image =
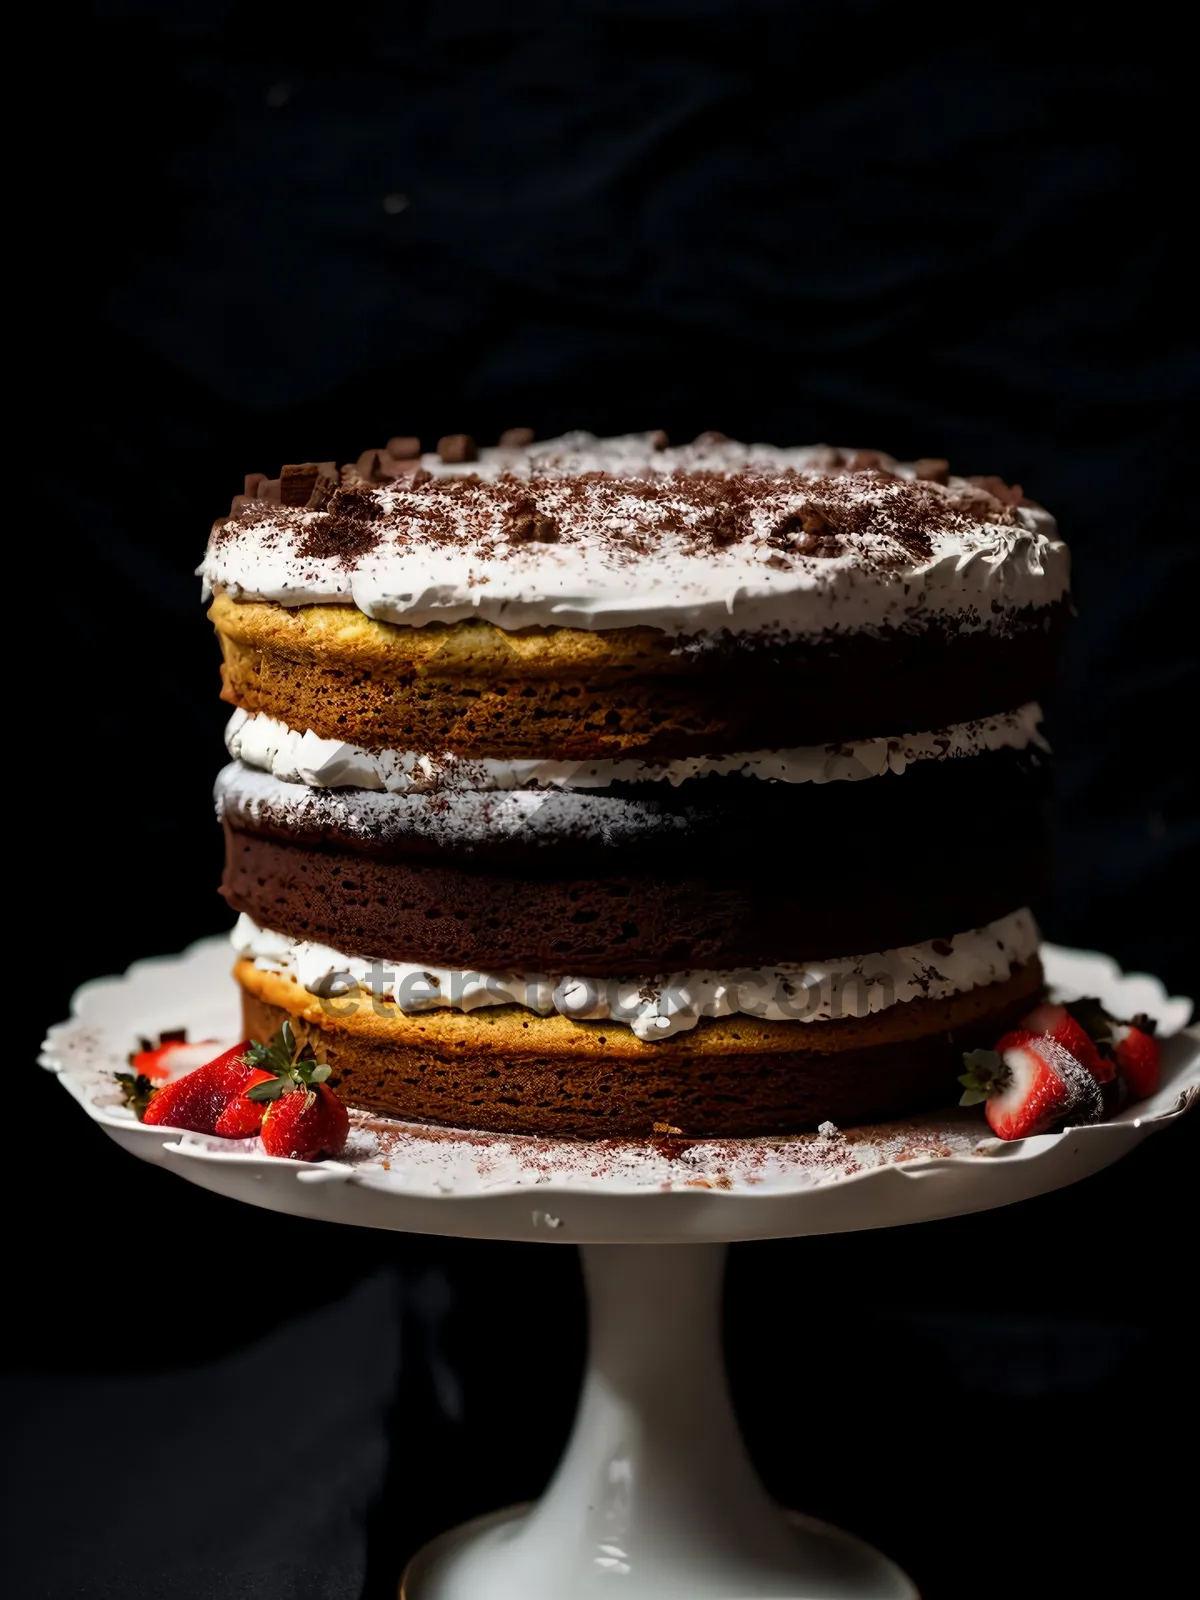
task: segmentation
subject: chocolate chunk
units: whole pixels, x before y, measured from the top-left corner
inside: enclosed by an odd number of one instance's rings
[[[293,507],[302,507],[306,504],[319,476],[319,470],[315,463],[307,463],[296,465],[284,465],[281,471],[280,504]]]
[[[261,486],[267,481],[265,473],[249,473],[245,475],[243,494],[246,498],[252,499],[259,498]]]
[[[282,468],[280,483],[280,503],[285,506],[318,508],[325,503],[337,485],[337,475],[334,462],[310,463],[286,465]]]
[[[516,501],[505,515],[504,530],[510,542],[518,544],[532,542],[549,543],[556,542],[559,537],[558,527],[553,518],[540,512],[532,499],[525,497]]]
[[[650,432],[649,437],[649,441],[653,450],[660,451],[666,449],[669,444],[669,436],[663,429],[657,429]]]
[[[728,442],[728,436],[718,430],[706,430],[697,436],[694,444],[703,446],[718,445]]]
[[[477,448],[474,439],[469,435],[460,433],[442,437],[437,443],[437,453],[443,462],[453,464],[469,462],[477,459]]]
[[[919,458],[915,464],[916,478],[920,481],[929,481],[944,485],[948,483],[949,475],[949,460],[938,458]]]
[[[272,480],[263,480],[258,489],[258,498],[272,504],[281,504],[281,478]]]
[[[500,448],[523,448],[532,444],[535,440],[535,434],[533,428],[508,428],[501,433],[498,443]]]
[[[784,518],[772,532],[767,541],[771,546],[796,554],[824,558],[834,558],[842,553],[841,541],[834,526],[818,508],[807,507],[802,511]]]
[[[323,508],[340,486],[338,470],[334,461],[318,462],[319,472],[317,480],[306,503],[306,509],[314,510]]]
[[[364,452],[358,459],[353,470],[361,481],[377,485],[391,483],[399,478],[411,475],[419,469],[419,458],[410,457],[402,459],[394,455],[390,449],[384,450],[376,449]],[[346,476],[346,469],[343,469],[343,481]]]
[[[849,464],[851,472],[866,471],[888,471],[886,463],[890,460],[885,453],[872,450],[859,450],[854,453]]]
[[[407,461],[420,456],[421,446],[419,438],[411,436],[398,436],[389,439],[387,443],[387,453],[396,461]]]
[[[797,554],[824,559],[834,559],[842,553],[842,545],[836,536],[808,534],[792,546]]]
[[[971,484],[982,489],[1004,505],[1009,506],[1020,504],[1024,498],[1024,491],[1020,485],[1009,485],[1000,477],[993,475],[972,475],[966,480]]]
[[[392,456],[389,451],[379,451],[375,469],[377,483],[389,483],[404,475],[406,468],[412,466],[411,461],[404,461]]]

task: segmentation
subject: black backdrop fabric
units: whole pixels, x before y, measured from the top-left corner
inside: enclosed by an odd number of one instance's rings
[[[54,692],[36,709],[37,805],[23,808],[42,887],[22,896],[23,1109],[43,1132],[7,1240],[17,1335],[4,1380],[7,1589],[18,1595],[261,1597],[386,1595],[411,1548],[455,1519],[538,1492],[566,1432],[582,1350],[581,1289],[570,1251],[379,1236],[246,1211],[120,1155],[27,1063],[78,982],[226,927],[209,785],[223,755],[215,653],[192,574],[208,527],[248,471],[358,452],[393,435],[580,427],[842,443],[932,456],[1018,481],[1057,512],[1075,553],[1078,617],[1049,727],[1060,758],[1056,885],[1039,913],[1046,932],[1193,990],[1196,800],[1183,756],[1197,691],[1195,637],[1179,599],[1195,575],[1183,422],[1197,378],[1181,277],[1188,250],[1178,140],[1153,11],[1130,29],[1023,4],[947,18],[932,6],[596,2],[543,8],[359,6],[309,19],[262,6],[93,5],[56,59],[58,116],[74,151],[48,276],[74,265],[53,359],[56,450],[36,469],[71,545],[53,556],[53,609],[33,616],[36,658]],[[776,1494],[876,1539],[910,1568],[925,1597],[1182,1592],[1183,1494],[1168,1453],[1185,1436],[1186,1250],[1196,1219],[1195,1130],[1179,1126],[1100,1178],[1015,1209],[911,1230],[737,1248],[730,1268],[727,1335],[736,1394],[755,1457]]]

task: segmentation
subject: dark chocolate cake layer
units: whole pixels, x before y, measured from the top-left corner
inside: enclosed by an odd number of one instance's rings
[[[891,949],[982,926],[1037,897],[1044,885],[1045,852],[1029,840],[1002,837],[988,844],[988,872],[978,872],[979,845],[950,852],[933,843],[914,844],[882,874],[874,851],[785,854],[721,874],[698,862],[686,875],[626,871],[618,853],[603,878],[461,869],[427,862],[383,861],[331,848],[312,848],[227,826],[227,856],[222,892],[231,907],[263,926],[345,952],[475,971],[531,970],[623,975],[692,967],[726,970]]]

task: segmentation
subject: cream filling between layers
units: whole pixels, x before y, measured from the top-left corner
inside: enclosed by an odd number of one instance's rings
[[[1036,954],[1040,937],[1031,912],[1025,907],[979,929],[886,952],[731,972],[682,971],[651,978],[595,978],[526,973],[478,973],[353,956],[263,928],[243,913],[230,936],[235,950],[261,970],[285,973],[329,1004],[332,1016],[340,1015],[356,993],[394,1002],[407,1014],[448,1007],[467,1013],[481,1006],[517,1004],[546,1017],[555,1012],[574,1020],[610,1021],[627,1026],[642,1041],[660,1041],[695,1027],[702,1018],[718,1018],[738,1013],[769,1021],[822,1021],[865,1016],[917,998],[941,999],[1004,980]]]
[[[677,758],[659,762],[632,760],[503,760],[389,750],[373,752],[354,744],[295,730],[275,718],[238,709],[231,716],[224,739],[231,756],[284,782],[320,788],[356,787],[393,793],[442,789],[477,791],[549,788],[570,789],[602,788],[615,783],[668,782],[673,786],[708,775],[732,774],[791,784],[848,781],[901,773],[913,762],[964,758],[999,749],[1049,748],[1039,729],[1043,712],[1034,702],[1007,713],[937,731],[808,747]]]

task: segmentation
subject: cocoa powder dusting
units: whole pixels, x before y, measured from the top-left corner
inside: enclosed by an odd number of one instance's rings
[[[334,488],[326,463],[288,470],[288,500],[312,488],[296,551],[302,559],[336,560],[347,568],[386,537],[415,546],[462,546],[486,559],[508,548],[512,559],[529,559],[530,546],[589,544],[610,561],[629,565],[669,544],[690,555],[719,554],[746,541],[762,550],[765,566],[782,570],[792,562],[853,558],[858,565],[879,571],[932,559],[934,535],[967,532],[979,523],[1012,524],[1023,491],[994,478],[948,482],[944,460],[923,460],[917,479],[902,478],[889,469],[896,464],[877,452],[857,452],[847,465],[831,450],[823,472],[749,463],[736,470],[680,470],[658,475],[635,469],[524,476],[510,471],[487,479],[470,470],[451,476],[430,476],[415,458],[397,459],[414,441],[397,438],[395,452],[367,451]],[[232,518],[213,527],[212,543],[219,546],[250,522],[261,539],[272,526],[285,535],[290,520],[304,514],[272,499],[275,481],[251,474]],[[441,441],[452,456],[471,460],[465,435]],[[329,496],[315,516],[321,493]]]

